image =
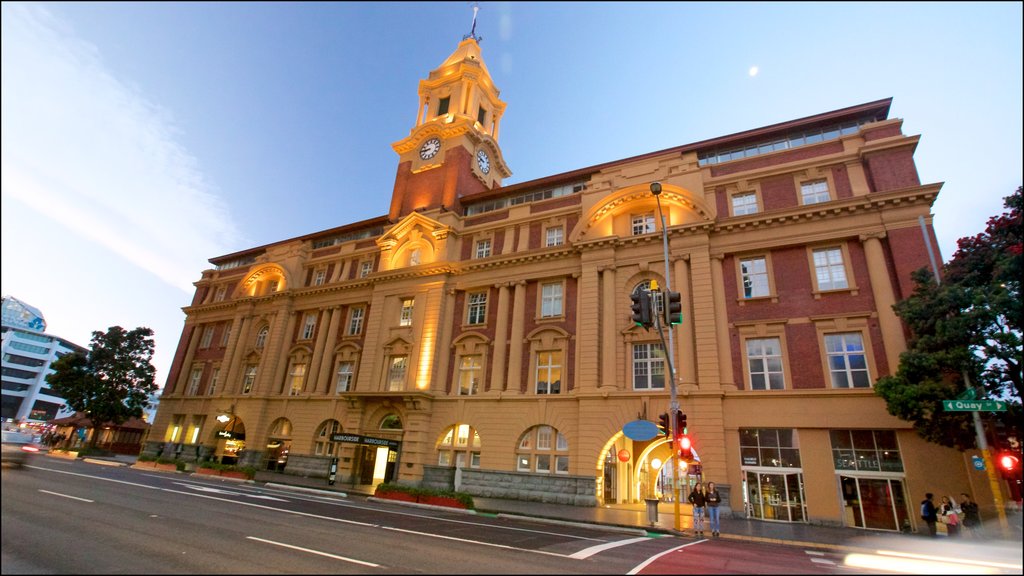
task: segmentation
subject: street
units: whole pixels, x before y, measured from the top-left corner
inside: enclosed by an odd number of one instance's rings
[[[30,573],[421,573],[430,574],[475,573],[657,574],[674,573],[784,573],[829,574],[851,571],[841,567],[841,555],[792,547],[733,541],[641,536],[589,527],[545,524],[523,520],[404,507],[357,497],[341,498],[271,489],[255,485],[42,457],[21,470],[3,469],[2,534],[2,573]]]

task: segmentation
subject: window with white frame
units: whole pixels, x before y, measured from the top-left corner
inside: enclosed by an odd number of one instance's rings
[[[665,354],[663,345],[659,343],[636,343],[632,345],[633,357],[633,388],[638,390],[649,389],[665,389]]]
[[[307,313],[304,318],[304,322],[302,332],[301,339],[312,339],[315,333],[317,318],[315,313]]]
[[[210,382],[207,391],[207,395],[212,396],[214,395],[217,389],[219,381],[220,371],[220,367],[215,367],[212,371]]]
[[[554,317],[561,316],[563,312],[563,286],[561,282],[541,284],[541,318]]]
[[[537,353],[536,362],[536,394],[559,394],[561,390],[562,355],[562,351],[542,351]]]
[[[467,324],[476,325],[486,323],[487,292],[476,292],[468,294],[467,313]]]
[[[849,288],[843,260],[843,252],[839,247],[812,250],[813,259],[818,289],[823,291]]]
[[[475,258],[479,259],[484,258],[491,256],[491,239],[483,239],[477,241],[475,247]]]
[[[224,325],[224,329],[222,333],[222,337],[220,343],[220,347],[226,347],[228,344],[230,338],[232,326],[231,322],[226,322]]]
[[[408,359],[407,355],[397,355],[391,357],[388,373],[388,391],[399,391],[404,390]]]
[[[364,278],[368,276],[372,273],[373,269],[373,263],[371,260],[367,260],[360,263],[360,270],[359,277]]]
[[[190,375],[188,387],[186,395],[190,396],[194,396],[198,395],[199,387],[203,371],[202,367],[197,367],[192,370]]]
[[[352,336],[359,335],[362,330],[364,314],[365,314],[365,308],[361,307],[353,307],[350,311],[349,323],[348,324],[347,335]]]
[[[765,256],[758,256],[740,259],[740,269],[742,282],[743,296],[746,299],[769,296],[770,295],[767,262]]]
[[[244,372],[242,392],[244,394],[250,394],[252,391],[255,383],[257,372],[257,365],[253,364],[247,364]]]
[[[226,296],[226,290],[227,292],[226,286],[219,286],[215,292],[214,298],[214,302],[219,302],[224,300]]]
[[[529,429],[520,438],[516,452],[517,471],[526,472],[565,474],[569,474],[569,447],[568,442],[564,435],[551,426],[539,425]]]
[[[733,214],[735,216],[753,214],[759,212],[756,192],[746,192],[736,194],[731,197]]]
[[[200,343],[199,348],[204,349],[209,348],[212,342],[214,331],[213,326],[208,326],[204,328],[204,329]]]
[[[466,356],[462,356],[459,368],[459,382],[458,395],[475,395],[479,393],[479,386],[482,370],[481,359],[481,355],[470,355]]]
[[[402,299],[402,301],[399,326],[412,326],[414,299],[410,298]]]
[[[345,361],[339,363],[336,373],[336,393],[343,393],[351,390],[351,384],[353,376],[353,363]]]
[[[331,440],[332,436],[341,432],[341,424],[336,420],[328,420],[321,425],[316,432],[314,444],[314,455],[321,456],[338,456],[340,444]]]
[[[255,348],[261,350],[263,349],[266,343],[267,338],[269,331],[269,327],[265,326],[258,331],[255,342]]]
[[[306,363],[293,362],[289,374],[289,395],[298,395],[302,392],[306,370]]]
[[[442,466],[464,466],[467,461],[470,468],[480,468],[480,456],[482,445],[481,439],[475,428],[465,424],[457,424],[445,430],[437,447],[438,451],[438,464]]]
[[[562,226],[554,226],[547,228],[546,234],[545,247],[561,246],[564,242],[564,230]]]
[[[862,334],[856,332],[846,333],[826,334],[824,338],[832,388],[869,388],[871,384],[869,375],[865,348]]]
[[[779,338],[774,338],[751,338],[746,340],[746,352],[750,381],[752,390],[784,390],[784,380],[781,343]]]
[[[806,205],[830,201],[831,199],[829,192],[828,184],[827,180],[818,180],[811,182],[806,182],[801,184],[802,203]]]
[[[314,274],[313,285],[316,286],[320,286],[324,284],[326,279],[326,270],[321,268],[316,270]]]
[[[641,235],[655,232],[655,227],[654,212],[631,215],[631,225],[632,235]]]

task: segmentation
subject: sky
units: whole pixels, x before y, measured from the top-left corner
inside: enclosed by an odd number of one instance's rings
[[[2,8],[2,203],[0,207],[0,292],[42,310],[49,332],[87,347],[95,330],[147,326],[155,331],[157,384],[164,386],[194,289],[211,258],[387,214],[398,161],[391,144],[409,135],[418,113],[418,83],[449,56],[473,25],[474,5],[483,58],[506,104],[498,143],[513,173],[507,185],[891,97],[890,118],[902,118],[904,134],[921,136],[914,158],[922,183],[945,183],[932,209],[941,258],[948,262],[959,238],[979,234],[1022,182],[1022,4],[1018,2],[804,3],[534,2],[147,2],[4,2]]]

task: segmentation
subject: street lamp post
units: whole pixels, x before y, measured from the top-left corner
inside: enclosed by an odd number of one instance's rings
[[[670,390],[671,431],[673,440],[678,437],[675,414],[680,409],[677,398],[676,379],[674,364],[674,344],[673,331],[671,323],[668,327],[668,343],[666,347],[666,359],[668,366],[668,371]],[[650,187],[651,193],[655,196],[657,204],[662,233],[665,272],[664,277],[666,293],[670,293],[672,288],[669,257],[667,227],[660,200],[662,189],[660,182],[651,182]],[[680,503],[680,488],[678,480],[678,460],[673,453],[672,479],[674,499],[674,529],[681,532]],[[663,341],[661,315],[655,313],[655,324]],[[667,305],[663,299],[663,306]]]

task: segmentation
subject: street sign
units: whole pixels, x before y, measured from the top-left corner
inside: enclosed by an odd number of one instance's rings
[[[952,400],[944,400],[943,405],[944,411],[1006,411],[1006,402],[990,400],[974,401]]]
[[[983,458],[977,456],[973,456],[972,459],[973,467],[977,470],[981,471],[985,470],[985,466]]]
[[[652,439],[660,435],[660,429],[656,423],[644,420],[636,420],[623,425],[623,431],[624,435],[629,438],[636,441],[644,441]]]

